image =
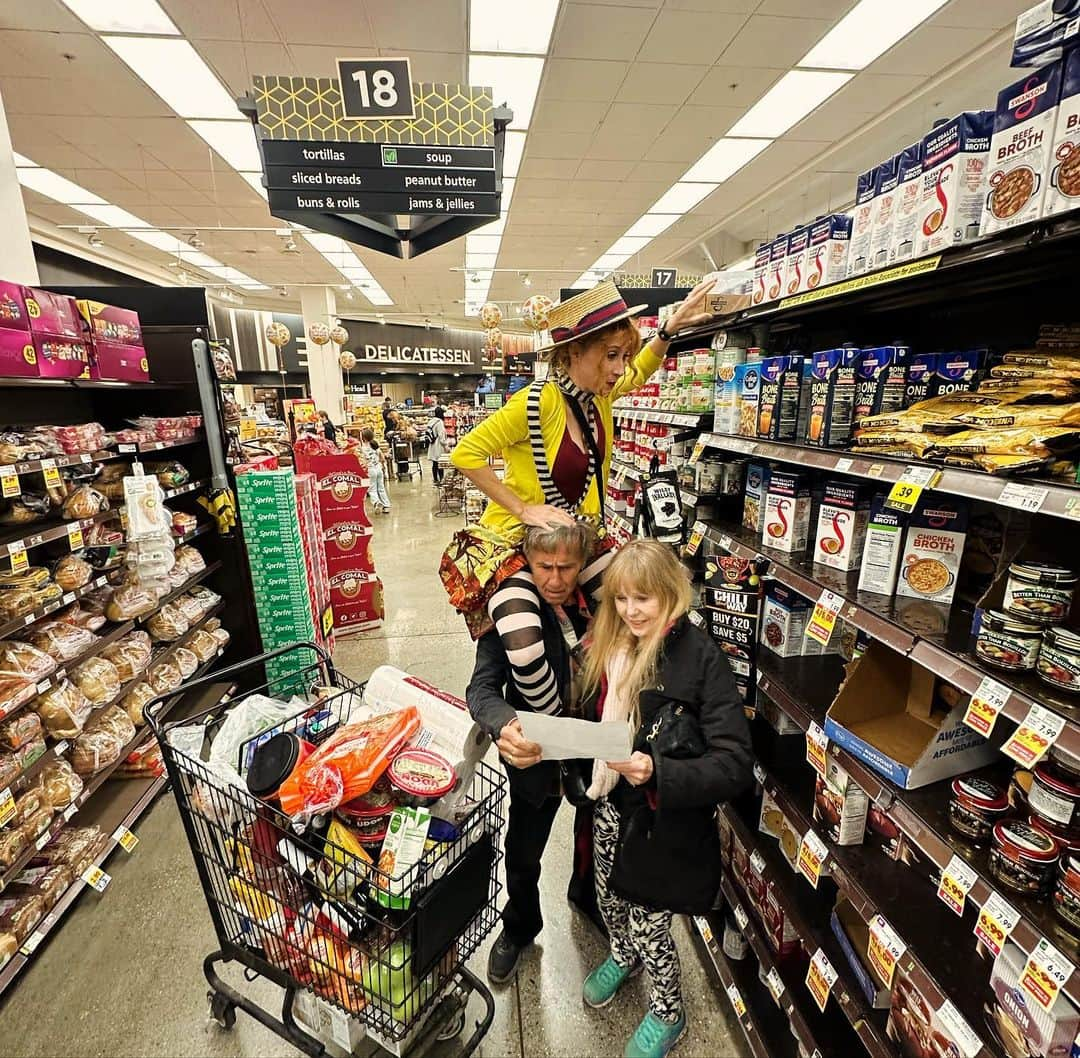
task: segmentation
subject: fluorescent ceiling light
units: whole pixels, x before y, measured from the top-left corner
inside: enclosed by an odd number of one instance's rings
[[[689,211],[720,185],[713,183],[695,183],[677,182],[650,208],[649,213],[670,214],[680,215]]]
[[[504,177],[516,178],[524,150],[526,135],[524,131],[506,131],[505,137],[503,171]],[[508,198],[505,187],[506,180],[504,178],[504,188],[503,209],[508,208]]]
[[[177,36],[180,32],[155,0],[63,0],[64,4],[80,19],[91,28],[101,33],[122,33]]]
[[[617,268],[625,262],[630,255],[629,253],[606,253],[595,261],[592,267],[595,270],[605,270]]]
[[[772,142],[766,139],[738,139],[725,137],[716,142],[682,177],[682,181],[702,181],[723,182],[754,158]]]
[[[102,40],[177,113],[183,118],[237,119],[239,111],[233,98],[187,40],[175,38],[103,36]]]
[[[121,229],[146,229],[152,227],[147,222],[129,212],[117,206],[105,203],[101,205],[88,205],[80,207],[80,211],[108,226]]]
[[[529,0],[528,4],[510,3],[505,0],[471,0],[469,46],[471,51],[506,52],[542,55],[546,53],[560,0]]]
[[[497,107],[505,103],[514,112],[509,129],[521,130],[528,129],[545,62],[543,57],[471,54],[469,58],[468,83],[474,86],[488,86],[492,88],[493,101]]]
[[[372,305],[381,306],[390,306],[394,304],[393,299],[383,292],[379,294],[365,293],[365,296]]]
[[[653,238],[660,234],[673,224],[679,218],[675,215],[650,213],[643,216],[629,228],[625,234],[630,237],[644,237]]]
[[[263,185],[261,172],[241,172],[240,175],[252,188],[258,194],[265,200],[268,198],[266,190]]]
[[[38,164],[17,152],[13,151],[13,157],[17,168],[38,168]]]
[[[607,254],[614,254],[625,253],[632,254],[638,252],[652,240],[648,237],[636,236],[624,236],[620,238],[608,249]]]
[[[504,231],[506,220],[506,216],[504,212],[499,218],[474,230],[473,235],[488,235],[501,236]]]
[[[809,114],[851,79],[851,73],[803,70],[795,69],[785,74],[729,131],[729,136],[736,137],[742,136],[778,138]]]
[[[947,0],[907,0],[901,5],[888,0],[861,0],[858,4],[828,32],[798,65],[804,67],[856,70],[866,67],[944,5]]]
[[[204,268],[219,267],[222,263],[200,251],[193,251],[189,249],[179,251],[179,254],[185,264],[199,268]]]
[[[150,228],[145,228],[128,231],[130,236],[169,254],[180,254],[186,246],[180,239],[166,232]],[[213,263],[219,266],[219,261]]]
[[[252,123],[246,120],[215,121],[211,120],[191,120],[187,124],[234,169],[241,171],[258,171],[262,164]]]
[[[106,205],[105,200],[50,170],[36,167],[34,168],[17,168],[17,175],[19,182],[26,187],[63,204],[74,206],[93,204]]]

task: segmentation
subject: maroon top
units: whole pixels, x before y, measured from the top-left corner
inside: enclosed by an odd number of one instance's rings
[[[591,463],[591,454],[587,451],[583,451],[575,444],[568,430],[564,434],[551,471],[552,480],[568,504],[575,505],[582,496],[589,478]],[[596,439],[598,451],[603,454],[605,448],[605,439],[603,423],[597,418],[596,423]]]

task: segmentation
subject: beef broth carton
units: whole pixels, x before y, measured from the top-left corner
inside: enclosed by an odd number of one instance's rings
[[[853,347],[845,346],[839,348],[814,352],[811,357],[812,366],[810,386],[809,411],[806,428],[805,443],[817,447],[839,447],[847,444],[851,437],[856,389],[855,378],[855,366],[859,351]]]
[[[786,296],[793,296],[806,290],[806,280],[808,272],[809,226],[795,228],[789,237],[788,244],[788,251],[785,267],[785,283],[784,292]]]
[[[1055,215],[1080,207],[1080,48],[1071,52],[1064,62],[1061,92],[1051,158],[1054,165],[1046,192],[1044,215]]]
[[[893,219],[888,256],[888,264],[902,263],[915,257],[919,226],[919,214],[922,195],[922,177],[924,165],[923,142],[919,141],[900,152],[897,173],[897,184],[893,209]]]
[[[758,437],[772,440],[791,441],[795,439],[799,410],[803,357],[799,355],[765,357],[760,364],[760,390],[757,433]]]
[[[985,190],[987,162],[993,125],[993,111],[968,111],[938,125],[922,140],[924,156],[921,199],[918,223],[916,257],[930,255],[970,240],[978,236]]]
[[[852,217],[846,214],[834,214],[814,221],[809,227],[808,259],[805,289],[810,290],[843,280],[846,276],[847,262],[852,226]]]
[[[863,349],[856,365],[856,389],[853,419],[856,426],[860,419],[870,415],[885,414],[904,408],[904,395],[909,351],[906,346],[895,345]]]
[[[768,281],[771,244],[763,243],[757,247],[754,260],[751,299],[752,306],[758,306],[763,304],[767,301],[766,290]]]
[[[896,595],[948,604],[951,603],[955,592],[966,535],[968,508],[964,501],[931,493],[925,493],[909,520],[905,535]]]
[[[897,511],[885,506],[887,494],[879,493],[873,499],[867,524],[857,590],[891,596],[895,590],[899,568],[905,524],[905,517]]]
[[[1055,62],[1030,73],[999,93],[990,147],[988,169],[988,189],[983,203],[981,233],[988,234],[1039,219],[1042,215],[1046,188],[1052,165],[1056,118],[1061,91],[1062,68],[1060,62]]]
[[[807,482],[799,475],[774,470],[770,475],[766,495],[764,523],[761,542],[766,546],[790,553],[803,551],[807,548],[811,507],[811,495]]]
[[[873,204],[877,180],[878,166],[858,176],[855,201],[852,213],[852,222],[846,272],[847,278],[862,274],[868,270],[868,256],[873,219]]]
[[[834,480],[826,483],[822,501],[819,507],[813,557],[814,563],[847,572],[859,566],[864,544],[871,498],[868,487],[844,480]]]
[[[871,212],[871,229],[867,253],[867,270],[875,270],[885,267],[888,263],[894,219],[899,173],[900,154],[884,162],[878,167],[875,183],[875,191]]]

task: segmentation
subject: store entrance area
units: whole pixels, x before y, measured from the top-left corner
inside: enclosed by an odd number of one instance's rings
[[[299,1052],[248,1016],[238,1016],[234,1030],[226,1033],[208,1019],[202,960],[217,947],[206,904],[172,795],[160,799],[139,824],[137,854],[110,859],[111,884],[103,894],[88,893],[0,1008],[4,1027],[2,1051],[11,1058],[80,1053],[137,1058],[291,1058]],[[541,893],[545,927],[535,947],[526,954],[515,981],[495,989],[495,1021],[476,1053],[487,1058],[541,1058],[545,1056],[606,1056],[620,1053],[645,1008],[647,991],[642,978],[630,983],[628,997],[606,1010],[590,1011],[580,1000],[580,983],[607,951],[593,927],[571,911],[564,899],[571,866],[572,810],[562,806],[544,860]],[[338,639],[334,660],[344,674],[362,681],[380,664],[394,665],[454,694],[462,694],[472,670],[474,649],[462,621],[449,605],[437,574],[439,558],[451,534],[463,524],[459,517],[436,517],[434,488],[426,479],[391,484],[392,514],[374,519],[373,551],[384,587],[386,619],[378,631]],[[744,1058],[748,1053],[742,1037],[708,977],[683,920],[676,927],[690,1030],[677,1052],[685,1058]],[[237,967],[224,970],[225,979],[270,1009],[281,1005],[275,988],[264,981],[244,982]],[[471,961],[481,975],[496,930]],[[455,1041],[432,1050],[432,1055],[457,1054]],[[39,1000],[50,996],[47,1017]]]

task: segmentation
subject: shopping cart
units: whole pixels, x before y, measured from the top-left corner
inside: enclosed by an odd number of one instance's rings
[[[429,844],[421,861],[403,875],[390,876],[341,845],[325,839],[317,822],[302,833],[273,804],[251,796],[243,779],[257,745],[282,730],[319,744],[345,724],[369,715],[362,703],[363,685],[337,673],[327,653],[312,643],[298,643],[232,666],[181,688],[186,691],[208,682],[233,678],[271,662],[269,671],[286,672],[205,713],[165,724],[156,715],[165,695],[148,704],[146,714],[159,743],[220,946],[204,960],[211,1017],[228,1030],[238,1007],[310,1056],[324,1055],[326,1035],[348,1052],[365,1036],[398,1057],[461,1034],[470,997],[476,993],[484,1007],[460,1053],[470,1056],[491,1025],[495,1006],[489,989],[464,965],[495,925],[505,786],[501,773],[480,761],[469,790],[459,798],[451,826],[438,832],[448,840]],[[308,691],[295,714],[239,744],[234,771],[209,758],[209,748],[229,713],[258,692],[288,700],[297,687]],[[215,967],[231,960],[244,966],[246,979],[265,978],[284,990],[280,1019],[222,980]]]

